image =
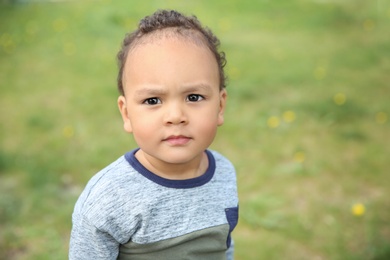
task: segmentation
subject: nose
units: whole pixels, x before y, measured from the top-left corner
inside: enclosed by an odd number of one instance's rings
[[[175,103],[166,104],[165,113],[165,120],[164,120],[166,125],[171,125],[186,124],[188,123],[188,119],[186,115],[184,106],[183,104],[179,104],[179,102],[173,102]]]

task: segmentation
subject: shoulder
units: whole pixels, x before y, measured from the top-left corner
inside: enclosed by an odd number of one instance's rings
[[[154,194],[150,187],[150,182],[140,174],[129,163],[124,155],[103,169],[90,179],[75,205],[72,220],[75,226],[80,226],[86,223],[101,231],[109,234],[121,243],[125,243],[134,232],[138,226],[140,221],[140,213],[143,209],[141,203],[149,198],[145,196],[148,192]]]
[[[132,176],[134,172],[133,168],[128,164],[123,155],[118,159],[110,164],[100,171],[90,179],[85,188],[84,193],[87,193],[88,197],[102,196],[103,191],[105,196],[115,192],[115,190],[123,185],[125,180],[129,180]]]
[[[129,165],[124,156],[121,157],[100,171],[90,179],[80,196],[75,206],[74,214],[79,214],[85,216],[83,217],[98,219],[103,213],[106,214],[116,209],[115,205],[125,203],[130,183],[133,191],[138,181],[134,181],[137,177],[136,171]]]
[[[234,170],[234,166],[230,160],[225,157],[225,156],[218,152],[213,150],[208,150],[213,156],[215,161],[216,167],[216,168],[220,168],[220,167],[235,171]]]
[[[214,157],[215,163],[215,171],[214,176],[211,182],[215,189],[214,190],[219,194],[215,195],[221,196],[221,201],[226,199],[228,202],[226,207],[234,207],[238,205],[237,182],[237,178],[235,169],[231,161],[224,156],[218,152],[214,151],[210,151]]]
[[[224,156],[220,153],[216,151],[212,150],[209,150],[213,156],[213,157],[215,161],[215,167],[214,180],[223,183],[225,186],[227,182],[234,186],[236,185],[236,173],[235,168],[231,161]]]

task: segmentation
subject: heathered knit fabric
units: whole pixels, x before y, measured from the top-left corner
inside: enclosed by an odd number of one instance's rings
[[[75,205],[69,255],[69,259],[149,259],[160,252],[158,259],[233,259],[233,247],[230,242],[230,234],[237,223],[238,217],[238,202],[235,171],[233,166],[225,157],[214,151],[206,151],[209,161],[209,166],[207,170],[201,177],[185,180],[170,180],[159,177],[146,169],[135,157],[136,149],[121,157],[94,176],[89,182]]]

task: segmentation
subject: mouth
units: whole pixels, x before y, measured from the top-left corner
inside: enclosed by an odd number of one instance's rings
[[[185,136],[181,135],[175,136],[177,135],[173,135],[168,137],[164,139],[163,140],[163,141],[169,143],[170,145],[177,146],[181,146],[186,144],[192,140],[192,138]]]

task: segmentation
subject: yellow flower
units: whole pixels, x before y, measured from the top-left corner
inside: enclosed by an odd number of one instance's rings
[[[68,26],[67,22],[63,18],[59,18],[55,20],[54,20],[52,24],[54,31],[59,32],[63,32]]]
[[[294,161],[295,161],[299,163],[303,163],[305,160],[305,154],[302,152],[296,152],[294,155]]]
[[[64,126],[63,133],[64,137],[69,138],[73,137],[74,135],[74,128],[71,126],[66,126],[65,128]]]
[[[279,118],[275,116],[271,116],[268,120],[267,123],[270,128],[275,128],[279,126],[280,122]]]
[[[378,112],[376,115],[376,121],[378,124],[382,124],[386,123],[386,122],[388,118],[386,113],[384,112]]]
[[[283,113],[283,120],[288,123],[290,123],[294,121],[296,117],[295,113],[292,111],[287,111]]]
[[[355,203],[354,205],[353,203],[351,210],[353,215],[357,216],[361,216],[364,215],[365,211],[365,206],[361,203]]]
[[[334,103],[341,106],[341,105],[345,104],[346,100],[346,97],[344,93],[340,93],[336,94],[333,98]]]
[[[366,31],[371,31],[373,30],[375,26],[375,22],[374,21],[370,19],[366,19],[363,23],[363,29]]]

